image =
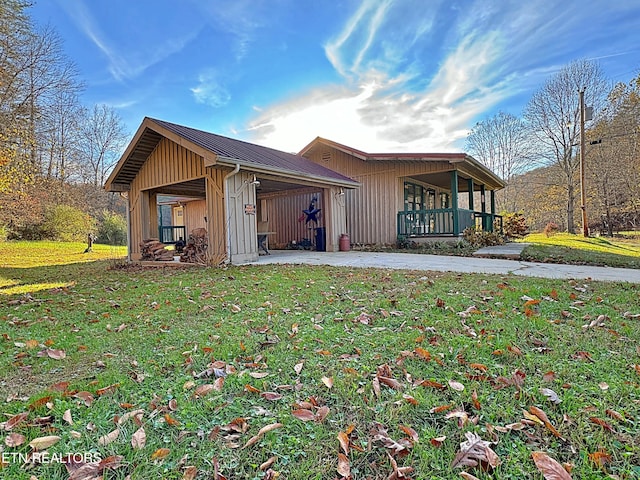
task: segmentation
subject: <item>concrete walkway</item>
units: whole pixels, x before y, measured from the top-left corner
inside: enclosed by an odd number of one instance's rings
[[[341,266],[360,268],[383,268],[451,272],[495,274],[504,275],[511,274],[520,276],[559,279],[589,279],[601,281],[614,281],[635,283],[640,284],[640,269],[633,269],[538,263],[513,260],[469,257],[444,256],[404,253],[361,252],[357,251],[345,252],[322,252],[298,250],[272,250],[270,255],[261,256],[256,264],[299,264]]]

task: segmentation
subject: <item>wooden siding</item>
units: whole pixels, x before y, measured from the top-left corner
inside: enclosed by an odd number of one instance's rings
[[[222,262],[227,256],[227,249],[225,211],[225,196],[224,176],[232,170],[228,168],[210,167],[206,169],[207,173],[205,190],[206,190],[206,228],[208,232],[210,259],[214,264]]]
[[[328,148],[324,151],[318,150],[308,156],[310,160],[343,174],[361,183],[361,187],[354,190],[347,190],[345,194],[347,231],[353,244],[395,244],[397,239],[397,212],[404,209],[402,191],[399,186],[406,177],[452,170],[452,166],[446,161],[436,162],[400,161],[395,162],[385,161],[364,161],[340,151]]]
[[[149,156],[132,182],[129,193],[130,199],[130,252],[132,260],[140,260],[140,243],[144,238],[157,237],[158,226],[156,201],[157,189],[201,178],[205,179],[206,210],[203,215],[202,206],[196,207],[199,211],[193,210],[191,218],[184,218],[188,231],[196,227],[191,225],[191,221],[195,221],[197,226],[202,226],[208,230],[211,255],[225,255],[226,249],[225,237],[223,180],[225,174],[231,169],[224,167],[215,167],[205,168],[203,158],[170,140],[163,138]],[[206,216],[207,221],[203,226],[202,221]]]
[[[324,226],[324,211],[322,190],[315,188],[304,188],[299,190],[279,192],[275,194],[260,196],[260,201],[264,200],[260,207],[266,210],[260,212],[261,220],[267,223],[260,227],[276,233],[269,237],[269,245],[273,248],[284,248],[291,240],[300,241],[306,238],[313,242],[315,231],[308,227]],[[306,217],[301,222],[300,220],[304,214],[303,210],[307,209],[313,197],[318,199],[316,206],[323,209],[318,217],[319,221],[317,225],[312,222],[305,224]]]
[[[207,223],[204,218],[207,217],[206,206],[206,199],[187,202],[182,209],[184,210],[183,223],[185,227],[187,236],[196,228],[207,228]]]
[[[258,256],[257,241],[256,188],[252,183],[253,174],[242,171],[227,179],[228,215],[228,227],[231,234],[229,240],[229,251],[232,263],[236,264],[257,260]],[[253,213],[247,213],[246,207],[253,208]]]

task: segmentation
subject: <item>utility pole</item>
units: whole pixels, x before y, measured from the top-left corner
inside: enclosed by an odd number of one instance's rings
[[[585,110],[584,97],[585,87],[579,90],[580,108],[580,177],[581,199],[581,206],[583,230],[583,237],[589,237],[589,232],[586,208],[585,168],[585,152],[586,148],[585,129]]]

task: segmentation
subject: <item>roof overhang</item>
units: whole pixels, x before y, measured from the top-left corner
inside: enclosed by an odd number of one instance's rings
[[[458,170],[466,176],[470,177],[483,184],[490,189],[495,190],[501,189],[506,186],[505,182],[496,175],[488,168],[471,156],[464,153],[367,153],[321,137],[317,137],[298,153],[303,156],[310,154],[318,148],[328,147],[342,152],[364,161],[378,161],[401,162],[411,161],[416,162],[447,162],[451,165],[451,169]]]
[[[314,175],[299,171],[284,169],[245,160],[219,155],[166,128],[151,118],[145,117],[128,146],[105,183],[105,190],[116,192],[129,191],[131,183],[144,163],[163,137],[195,153],[203,158],[205,167],[211,167],[217,165],[227,166],[233,168],[237,165],[242,169],[253,173],[274,175],[293,180],[299,180],[305,183],[312,183],[325,186],[335,186],[347,188],[359,188],[360,183],[346,177],[340,178],[334,178],[321,175]]]

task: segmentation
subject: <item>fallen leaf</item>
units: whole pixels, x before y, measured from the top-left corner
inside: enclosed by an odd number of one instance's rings
[[[549,456],[545,453],[540,451],[532,452],[532,457],[538,470],[541,472],[546,480],[572,480],[571,475],[554,459]]]
[[[296,374],[300,375],[301,372],[304,365],[304,362],[300,362],[294,366],[294,370],[296,373]]]
[[[261,379],[266,377],[270,374],[267,372],[250,372],[249,374],[252,378]]]
[[[168,426],[179,426],[180,424],[180,422],[173,417],[168,413],[167,413],[165,414],[164,415],[164,419]]]
[[[170,451],[170,449],[166,448],[159,448],[151,455],[151,459],[156,460],[164,459],[165,458],[169,455]]]
[[[22,412],[11,417],[4,425],[4,430],[6,431],[10,431],[16,426],[21,423],[28,417],[29,413],[27,412]]]
[[[331,389],[333,386],[333,378],[323,376],[321,379],[324,385],[329,389]]]
[[[351,478],[350,463],[348,457],[342,453],[338,453],[338,465],[336,469],[339,475],[345,478]]]
[[[61,438],[61,437],[54,435],[49,436],[45,436],[36,438],[29,442],[29,446],[33,449],[37,451],[38,450],[43,450],[48,448],[57,443]]]
[[[281,399],[283,396],[281,394],[273,392],[264,392],[260,395],[264,398],[270,401],[275,401]]]
[[[430,442],[434,447],[439,448],[447,438],[446,436],[441,436],[430,439]]]
[[[103,436],[98,439],[98,444],[101,446],[105,446],[111,443],[117,439],[120,433],[120,432],[119,428],[117,428],[111,432],[110,433]]]
[[[610,454],[603,450],[588,454],[588,457],[590,461],[599,467],[602,467],[611,462],[612,458]]]
[[[479,480],[479,478],[473,475],[466,472],[459,472],[459,475],[467,480]]]
[[[261,471],[264,471],[268,469],[277,461],[278,457],[276,456],[272,456],[266,461],[261,464],[259,468],[260,468]]]
[[[612,433],[615,433],[615,431],[611,425],[605,421],[596,417],[590,417],[590,421],[598,425],[599,425],[606,430]]]
[[[465,432],[466,441],[460,444],[460,449],[453,461],[451,467],[454,468],[469,466],[470,467],[475,467],[480,465],[494,469],[500,464],[500,460],[496,453],[490,448],[491,442],[486,441],[473,432]]]
[[[337,438],[339,442],[340,446],[346,456],[349,454],[349,449],[350,441],[349,437],[346,432],[340,432],[338,433]]]
[[[460,392],[464,391],[465,388],[463,384],[454,380],[449,380],[448,383],[451,388],[456,391]]]
[[[67,422],[69,425],[73,425],[73,423],[74,423],[72,419],[71,411],[72,410],[68,409],[64,412],[63,416],[63,420]]]
[[[197,467],[195,466],[188,466],[184,468],[182,480],[193,480],[197,477],[198,471]]]
[[[140,427],[132,436],[131,440],[131,444],[134,449],[143,449],[146,444],[146,433],[143,427]]]
[[[201,398],[205,396],[209,393],[214,390],[214,385],[212,384],[204,384],[199,386],[195,389],[194,394],[193,394],[195,398]]]
[[[326,406],[322,406],[316,412],[314,420],[319,423],[322,423],[329,413],[329,408]]]
[[[380,383],[385,385],[393,389],[398,390],[402,390],[403,386],[400,382],[392,378],[382,376],[378,376],[377,378]]]
[[[546,396],[550,402],[554,403],[555,404],[560,404],[562,400],[560,399],[558,395],[554,390],[546,388],[541,388],[540,390],[542,394]]]
[[[46,351],[46,355],[50,358],[52,359],[59,360],[66,358],[66,353],[62,350],[56,349],[52,349],[48,348]]]
[[[417,356],[427,361],[431,360],[431,356],[430,352],[422,348],[418,347],[414,350]]]
[[[12,433],[8,434],[4,441],[5,445],[9,447],[17,447],[25,443],[27,438],[23,435],[15,432],[10,432]]]
[[[250,438],[242,448],[247,448],[255,444],[260,441],[264,434],[268,432],[282,427],[284,425],[280,423],[273,423],[275,424],[270,424],[260,429],[258,433],[254,436]]]
[[[315,421],[315,415],[310,410],[304,409],[299,409],[292,411],[292,415],[299,419],[299,420],[306,421]]]

